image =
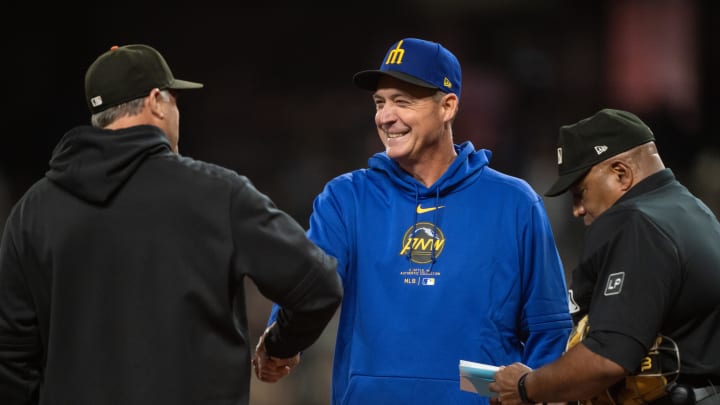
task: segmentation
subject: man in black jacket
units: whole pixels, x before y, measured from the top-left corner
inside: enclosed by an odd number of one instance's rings
[[[262,339],[267,358],[280,363],[310,346],[321,334],[342,300],[342,289],[333,260],[307,239],[303,228],[243,176],[222,167],[178,155],[179,115],[176,92],[199,88],[202,84],[175,79],[162,55],[146,44],[115,47],[98,57],[85,74],[85,92],[93,126],[80,126],[68,131],[55,148],[47,175],[33,185],[13,208],[7,220],[0,248],[0,402],[4,405],[37,403],[98,404],[248,404],[251,362],[243,279],[249,276],[266,298],[283,305],[283,312]]]
[[[584,247],[578,266],[572,271],[571,306],[577,327],[565,354],[554,362],[534,370],[517,363],[503,367],[489,388],[499,394],[491,400],[493,405],[583,400],[596,404],[642,405],[720,405],[720,248],[720,224],[711,210],[676,179],[672,170],[664,166],[650,128],[632,113],[614,109],[602,109],[592,116],[561,128],[557,152],[559,177],[545,195],[552,197],[568,192],[572,195],[572,214],[583,220],[587,228]]]

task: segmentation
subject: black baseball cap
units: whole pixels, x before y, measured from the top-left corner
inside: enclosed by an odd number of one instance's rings
[[[108,51],[99,56],[88,69],[85,75],[85,89],[86,101],[92,114],[98,113],[110,107],[118,105],[134,99],[146,96],[153,88],[178,90],[202,88],[204,84],[177,79],[173,75],[163,56],[156,50],[148,45],[138,44],[120,46],[114,46]]]
[[[581,179],[591,170],[593,166],[607,159],[645,143],[655,140],[653,133],[648,126],[635,115],[625,111],[607,108],[599,111],[592,116],[573,124],[562,126],[559,131],[557,154],[558,170],[558,177],[555,182],[545,194],[549,197],[560,195],[569,189],[573,184]]]
[[[418,86],[429,88],[436,88],[447,93],[453,93],[460,97],[461,87],[461,70],[459,62],[453,54],[439,43],[416,38],[405,38],[394,43],[388,50],[378,70],[367,70],[356,73],[353,77],[353,82],[360,88],[367,90],[375,91],[377,87],[377,81],[381,75],[387,75]]]

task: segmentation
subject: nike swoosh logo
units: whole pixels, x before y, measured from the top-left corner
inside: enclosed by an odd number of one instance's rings
[[[444,206],[432,207],[427,208],[423,208],[422,209],[421,204],[418,204],[416,211],[419,214],[421,214],[433,211],[437,209],[444,208]]]

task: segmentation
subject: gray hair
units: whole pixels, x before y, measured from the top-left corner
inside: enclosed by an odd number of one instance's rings
[[[144,105],[144,96],[109,108],[100,112],[96,113],[91,116],[91,123],[93,127],[100,128],[105,128],[118,119],[124,116],[131,116],[140,114]],[[168,90],[161,90],[160,93],[165,100],[170,100],[170,94]]]

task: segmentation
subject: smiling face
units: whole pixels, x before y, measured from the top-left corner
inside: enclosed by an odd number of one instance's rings
[[[388,76],[384,76],[379,79],[373,98],[376,108],[375,121],[379,136],[386,149],[387,155],[398,162],[404,168],[411,167],[427,159],[431,160],[449,146],[452,151],[451,123],[457,109],[457,96],[433,89],[416,86]]]

